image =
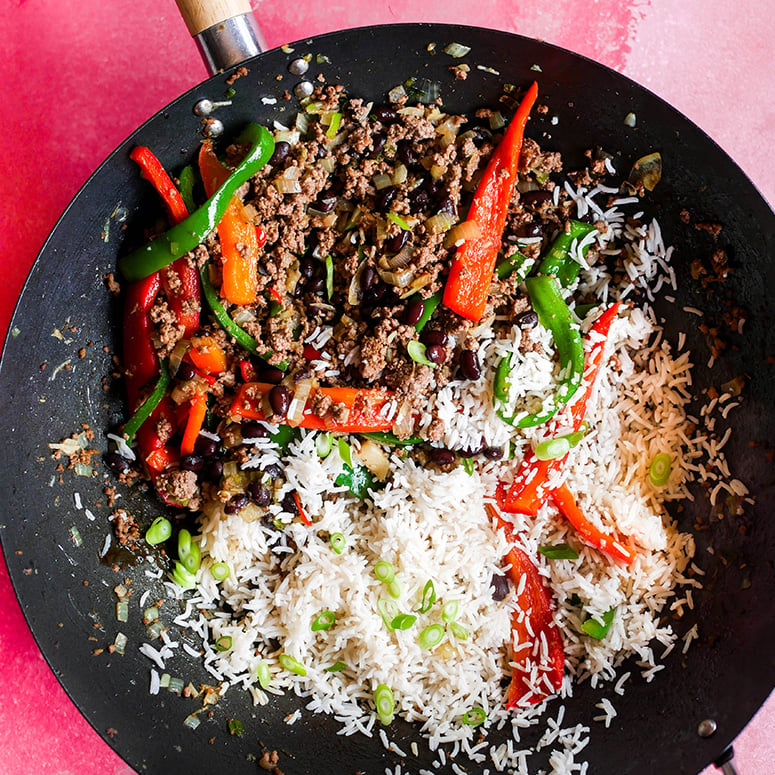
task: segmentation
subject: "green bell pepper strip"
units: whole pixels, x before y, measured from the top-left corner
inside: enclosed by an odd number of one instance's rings
[[[209,262],[205,262],[199,271],[203,294],[206,301],[218,323],[240,346],[264,360],[268,360],[272,355],[268,352],[260,352],[256,340],[233,320],[222,304],[214,287],[210,281],[208,270]],[[288,363],[284,361],[276,366],[283,371],[288,368]]]
[[[160,370],[159,377],[152,391],[148,396],[136,410],[125,424],[122,432],[127,444],[131,446],[135,435],[140,428],[160,403],[168,391],[171,379],[166,362],[160,363]]]
[[[534,264],[534,260],[519,251],[516,251],[509,256],[504,258],[496,265],[495,272],[497,277],[501,280],[509,278],[516,272],[520,282],[524,280],[527,275]]]
[[[569,229],[563,231],[557,236],[549,250],[539,265],[538,273],[542,275],[555,275],[562,287],[567,287],[576,279],[581,265],[570,256],[570,251],[574,241],[581,240],[597,229],[593,224],[575,220],[570,220]],[[582,254],[586,254],[589,246],[585,246],[582,250]]]
[[[249,144],[250,148],[246,156],[227,179],[204,204],[185,219],[149,243],[119,260],[119,267],[125,279],[131,281],[142,279],[161,269],[197,247],[218,225],[238,188],[263,167],[274,152],[274,140],[270,132],[261,125],[250,123],[240,135],[239,142]]]
[[[196,208],[193,192],[195,184],[195,174],[192,166],[188,165],[181,170],[179,177],[179,191],[189,213],[195,212]]]
[[[415,329],[418,333],[421,332],[440,303],[442,298],[442,293],[439,291],[424,300],[424,311],[421,317],[415,325]]]
[[[384,445],[401,447],[402,446],[410,446],[423,443],[424,439],[414,436],[402,439],[398,437],[394,434],[388,431],[363,432],[358,435]]]
[[[573,323],[572,313],[563,298],[558,280],[551,276],[538,276],[525,279],[526,284],[533,308],[537,315],[541,324],[551,332],[556,345],[560,361],[561,382],[554,401],[554,407],[517,419],[515,415],[509,416],[499,410],[498,415],[505,422],[519,428],[532,427],[542,424],[550,419],[567,403],[580,386],[584,369],[584,352],[582,338],[578,329]]]

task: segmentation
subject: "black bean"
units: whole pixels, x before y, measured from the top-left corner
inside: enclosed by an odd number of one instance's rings
[[[484,142],[490,140],[492,136],[492,132],[488,129],[483,127],[474,127],[472,130],[474,134],[472,140],[477,147],[481,146]]]
[[[128,472],[131,467],[130,461],[114,451],[112,451],[105,454],[104,459],[106,464],[114,473],[119,475]]]
[[[377,281],[366,290],[363,295],[363,302],[370,306],[374,306],[378,304],[387,291],[387,286],[380,281]]]
[[[379,190],[376,194],[375,199],[375,208],[381,212],[387,212],[399,193],[397,187],[391,185]]]
[[[408,325],[416,325],[425,313],[425,303],[423,299],[415,296],[414,298],[410,299],[405,309],[404,316],[404,322]]]
[[[326,288],[326,280],[322,277],[312,277],[308,282],[305,287],[311,293],[318,295],[322,295]]]
[[[454,463],[456,457],[454,452],[445,448],[432,448],[429,453],[429,458],[431,462],[440,465],[448,465]]]
[[[241,431],[243,439],[264,438],[268,437],[268,431],[265,426],[260,423],[251,421],[246,421],[241,424]]]
[[[411,140],[406,139],[398,140],[396,151],[396,155],[399,160],[407,166],[411,166],[417,163],[418,159],[418,155],[413,146]]]
[[[198,472],[204,468],[205,462],[203,456],[196,454],[189,454],[181,457],[180,461],[180,465],[183,470]]]
[[[329,179],[328,191],[333,194],[337,196],[341,195],[343,193],[345,185],[344,181],[338,177],[334,177]]]
[[[281,504],[284,511],[290,514],[295,515],[299,515],[299,509],[294,497],[294,492],[287,492],[283,497]]]
[[[282,381],[285,375],[283,371],[275,367],[268,364],[264,364],[258,368],[258,381],[265,382],[276,385]]]
[[[457,209],[454,202],[451,198],[447,196],[442,199],[439,204],[436,210],[436,214],[446,213],[452,216],[456,216],[457,212]]]
[[[426,346],[437,345],[441,347],[445,347],[449,338],[447,336],[444,332],[437,329],[425,329],[423,332],[421,337]]]
[[[225,505],[224,510],[225,513],[231,515],[237,514],[247,506],[249,502],[249,497],[244,493],[239,493],[234,495],[233,495]]]
[[[426,355],[429,361],[435,364],[442,364],[446,359],[446,352],[444,348],[436,344],[426,347]]]
[[[281,163],[286,159],[290,151],[290,143],[283,141],[279,141],[275,143],[274,150],[267,164],[273,165],[273,166]]]
[[[425,188],[421,187],[417,187],[410,192],[407,197],[411,212],[416,213],[424,211],[429,205],[431,200],[431,196]]]
[[[201,435],[197,437],[195,444],[195,452],[204,457],[211,457],[217,453],[218,445],[216,441],[205,436]]]
[[[192,365],[185,361],[181,361],[176,372],[176,378],[181,381],[188,381],[192,379],[197,375]]]
[[[324,145],[318,145],[315,155],[317,159],[321,159],[327,156],[328,152]]]
[[[506,597],[510,589],[510,583],[508,577],[503,574],[495,573],[492,577],[491,585],[492,589],[492,597],[494,601],[501,601]]]
[[[392,124],[398,121],[398,114],[392,107],[384,105],[379,105],[372,108],[371,114],[377,120],[384,124]]]
[[[365,291],[374,285],[378,278],[376,270],[370,266],[365,266],[359,278],[359,284],[362,291]]]
[[[256,505],[264,507],[269,505],[272,499],[271,492],[268,488],[259,482],[251,482],[247,487],[247,491],[250,498]]]
[[[544,228],[542,222],[538,220],[532,222],[524,225],[520,230],[521,236],[528,237],[538,237],[543,235]]]
[[[304,256],[299,263],[299,271],[302,276],[303,277],[308,279],[314,276],[316,269],[316,261],[308,256]]]
[[[482,446],[470,448],[466,448],[457,450],[457,454],[461,457],[466,458],[471,458],[475,457],[480,454],[482,450]]]
[[[473,350],[466,349],[461,351],[459,358],[459,363],[461,372],[464,378],[473,381],[478,380],[481,376],[481,368],[477,354]]]
[[[213,458],[208,460],[203,471],[203,475],[207,480],[215,482],[221,478],[223,474],[223,462],[217,458]]]
[[[483,448],[482,453],[487,460],[495,461],[500,460],[503,456],[503,449],[500,447],[488,447]]]
[[[551,201],[553,197],[553,193],[550,191],[541,189],[539,190],[528,191],[521,194],[520,199],[521,203],[525,205],[535,205]]]
[[[409,232],[405,230],[401,229],[398,233],[385,241],[385,247],[388,252],[397,253],[401,250],[407,241],[409,236]]]
[[[375,158],[379,156],[384,149],[386,142],[385,136],[379,133],[375,133],[371,138],[372,142],[372,149],[369,155],[369,158]]]
[[[321,212],[326,213],[331,212],[335,207],[338,197],[331,189],[320,193],[314,203],[313,208]]]
[[[435,180],[431,177],[427,177],[421,185],[421,189],[427,192],[430,197],[433,198],[437,196],[441,190],[441,183]]]
[[[283,474],[283,470],[280,464],[272,463],[267,465],[263,470],[267,475],[274,479],[281,477]]]
[[[537,313],[533,310],[528,310],[523,312],[517,316],[516,321],[518,325],[521,329],[530,329],[535,328],[538,324],[538,318]]]
[[[274,414],[284,417],[287,413],[291,402],[291,394],[288,388],[282,385],[276,385],[269,391],[269,402]]]

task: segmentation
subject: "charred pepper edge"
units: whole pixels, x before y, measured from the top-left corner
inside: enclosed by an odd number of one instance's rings
[[[166,266],[195,248],[217,227],[238,188],[265,165],[274,151],[274,138],[266,128],[250,122],[240,136],[238,141],[250,144],[250,148],[246,156],[229,177],[203,205],[184,220],[150,242],[119,260],[119,268],[124,278],[131,281],[141,279]]]

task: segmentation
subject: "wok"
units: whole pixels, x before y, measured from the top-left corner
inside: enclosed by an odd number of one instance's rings
[[[438,25],[402,25],[345,31],[302,42],[295,49],[327,56],[330,62],[312,66],[356,95],[381,101],[390,87],[414,74],[441,81],[446,110],[464,112],[497,101],[503,81],[522,84],[537,75],[549,112],[532,120],[528,134],[580,164],[584,148],[599,146],[616,153],[615,164],[621,170],[648,151],[661,150],[667,172],[650,202],[669,241],[676,245],[680,289],[674,302],[657,301],[672,339],[682,330],[697,357],[696,392],[744,373],[749,377],[727,452],[735,473],[747,482],[756,501],[742,518],[719,520],[697,534],[698,554],[706,571],[706,589],[696,595],[696,613],[678,631],[699,620],[701,637],[685,658],[673,653],[655,684],[634,680],[623,697],[613,697],[618,714],[609,730],[595,728],[585,755],[595,772],[640,773],[655,771],[690,774],[720,756],[775,685],[775,659],[768,648],[775,625],[766,614],[773,590],[772,468],[761,448],[748,445],[772,437],[772,395],[773,305],[768,292],[774,281],[775,216],[734,163],[707,136],[655,96],[606,68],[552,46],[494,31]],[[10,574],[32,630],[52,668],[86,718],[136,770],[204,771],[225,766],[236,772],[256,772],[246,754],[257,752],[256,740],[281,751],[281,767],[288,773],[360,771],[380,771],[401,761],[372,739],[339,737],[330,718],[305,716],[291,727],[283,719],[300,702],[290,697],[253,710],[246,695],[232,691],[195,733],[183,726],[182,719],[199,705],[173,696],[148,694],[148,661],[135,650],[146,634],[137,616],[116,624],[111,587],[128,575],[139,589],[149,585],[141,565],[125,566],[118,575],[100,558],[107,529],[103,481],[64,475],[58,483],[47,445],[88,424],[98,432],[117,425],[125,413],[120,387],[101,388],[118,341],[116,301],[105,291],[103,275],[112,271],[124,245],[134,242],[158,204],[127,156],[134,144],[150,145],[168,168],[177,169],[195,156],[203,125],[191,109],[201,98],[220,100],[226,88],[226,72],[189,91],[140,128],[107,159],[72,202],[47,241],[30,274],[11,323],[0,368],[0,389],[8,407],[0,422],[7,443],[0,490],[3,506],[2,539]],[[277,96],[300,80],[287,74],[291,55],[275,49],[247,63],[250,73],[236,81],[232,106],[217,110],[228,137],[249,120],[269,122],[294,112],[293,104],[263,105],[260,97]],[[710,249],[707,235],[681,221],[683,207],[702,220],[723,222],[722,242],[735,269],[722,292],[709,298],[691,283],[689,261]],[[706,369],[707,341],[683,306],[702,308],[710,318],[721,313],[720,293],[749,310],[749,322],[712,370]],[[475,72],[465,82],[451,79],[448,57],[428,54],[427,43],[456,40],[473,47],[467,60],[498,68],[499,74]],[[583,684],[569,703],[565,723],[590,722],[599,695]],[[128,652],[91,658],[89,635],[98,634],[98,645],[108,644],[120,628],[129,638]],[[709,515],[708,503],[700,497],[677,516],[683,530]],[[179,657],[169,668],[195,684],[208,678],[190,659]],[[156,500],[133,493],[126,498],[129,508],[148,519],[160,510]],[[246,738],[229,737],[223,730],[229,717],[243,720]],[[400,725],[390,733],[405,751],[416,730]],[[700,737],[697,727],[708,718],[715,722],[715,735]],[[75,495],[98,516],[90,523],[76,506]],[[628,111],[639,118],[635,132],[622,123]],[[429,766],[428,753],[418,762],[410,756],[406,768]],[[73,543],[71,527],[78,526],[82,545]],[[121,208],[127,212],[127,231],[120,230]],[[64,263],[80,271],[62,273]],[[534,745],[540,731],[525,740]]]

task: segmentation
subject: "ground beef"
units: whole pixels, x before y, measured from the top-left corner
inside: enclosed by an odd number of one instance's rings
[[[116,509],[112,514],[111,518],[114,533],[118,542],[121,546],[130,548],[140,539],[140,530],[137,522],[134,516],[124,509]]]
[[[197,510],[200,504],[198,480],[195,472],[178,469],[171,469],[158,475],[155,481],[155,487],[164,500],[187,507],[192,510]]]

